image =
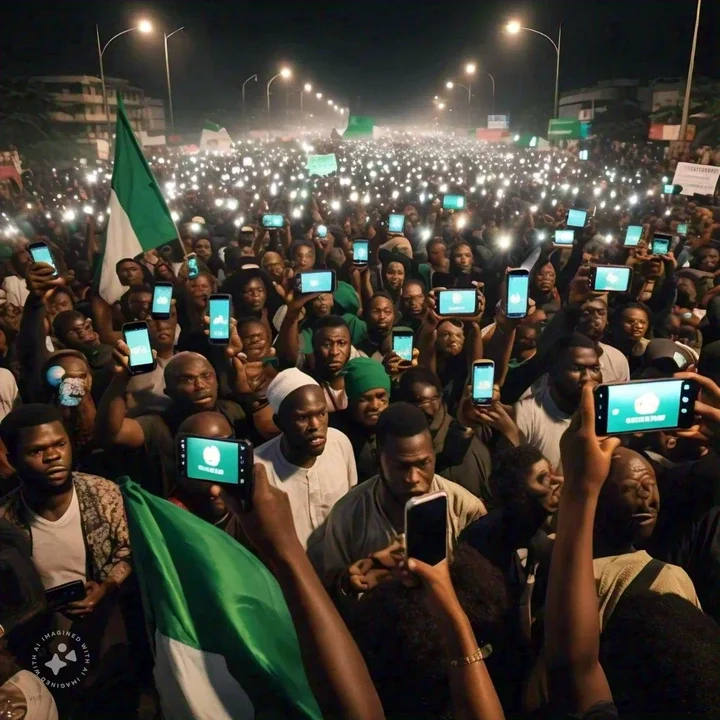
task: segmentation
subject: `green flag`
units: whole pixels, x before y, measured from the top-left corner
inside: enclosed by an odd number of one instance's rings
[[[126,506],[135,566],[142,593],[144,611],[155,640],[155,680],[164,716],[176,720],[240,720],[321,719],[322,717],[305,675],[295,630],[284,597],[273,576],[253,554],[224,532],[182,508],[147,492],[129,479],[120,482]]]
[[[131,258],[158,247],[177,237],[178,233],[162,194],[144,156],[127,117],[121,97],[118,95],[117,119],[113,173],[109,203],[109,215],[105,249],[101,265],[99,290],[101,297],[111,304],[118,300],[126,289],[121,285],[116,273],[116,263],[125,258]]]

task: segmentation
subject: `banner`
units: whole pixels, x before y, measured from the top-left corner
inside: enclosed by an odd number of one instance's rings
[[[506,115],[488,115],[487,127],[488,129],[505,130],[509,129],[510,126],[509,121],[509,117]]]
[[[348,121],[348,126],[343,135],[343,139],[351,139],[372,138],[375,121],[373,117],[367,116],[362,116],[350,115]]]
[[[548,136],[551,139],[579,139],[583,138],[581,124],[580,119],[570,118],[554,118],[549,121]]]
[[[713,195],[720,175],[720,167],[695,164],[683,162],[679,162],[677,166],[673,180],[673,185],[679,185],[682,189],[679,194],[686,195]]]
[[[649,131],[649,140],[674,141],[679,140],[680,130],[680,125],[651,124]],[[697,126],[691,125],[686,126],[686,141],[691,142],[694,140]]]
[[[327,154],[323,155],[308,155],[306,167],[310,176],[315,175],[323,177],[331,174],[337,172],[337,160],[335,154]]]

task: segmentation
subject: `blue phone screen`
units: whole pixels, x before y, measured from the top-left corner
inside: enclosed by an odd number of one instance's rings
[[[571,209],[568,214],[567,223],[567,227],[579,227],[581,228],[585,226],[587,215],[587,211],[583,210]]]
[[[154,289],[152,311],[153,314],[169,314],[171,305],[173,290],[172,286],[156,286]]]
[[[393,350],[402,360],[410,362],[412,361],[413,349],[413,336],[411,335],[393,335]]]
[[[264,214],[263,217],[263,226],[267,228],[279,228],[283,227],[284,223],[284,218],[282,214]]]
[[[333,276],[331,272],[327,271],[319,271],[317,272],[308,272],[300,274],[301,280],[301,293],[333,292]]]
[[[439,315],[472,315],[475,313],[476,297],[476,291],[473,289],[461,289],[455,290],[439,291]]]
[[[654,238],[652,242],[652,246],[651,251],[653,255],[664,255],[669,252],[670,242],[668,239],[658,238]]]
[[[691,405],[691,387],[689,382],[677,379],[654,382],[626,383],[608,386],[607,432],[612,433],[649,431],[678,427],[680,419],[695,411]]]
[[[230,303],[228,298],[211,298],[209,302],[210,330],[210,340],[228,340],[230,333]]]
[[[356,240],[353,244],[353,257],[355,262],[367,263],[369,259],[368,254],[368,240]]]
[[[445,195],[443,199],[443,209],[461,210],[465,208],[465,197],[462,195]]]
[[[677,234],[680,235],[687,235],[688,228],[688,224],[686,223],[679,223],[677,227]]]
[[[642,226],[630,225],[627,229],[624,244],[626,246],[637,246],[641,238],[643,229]]]
[[[598,291],[604,292],[608,291],[623,292],[627,291],[630,275],[630,268],[624,267],[606,267],[598,266],[596,270],[594,289]]]
[[[130,366],[135,367],[153,364],[153,357],[150,342],[149,334],[147,328],[130,330],[125,333],[125,339],[130,351]]]
[[[197,277],[199,270],[196,257],[192,257],[188,259],[188,277],[191,278]]]
[[[31,249],[32,260],[36,263],[45,263],[50,265],[57,271],[52,255],[49,249],[46,245],[40,245]]]
[[[574,230],[555,230],[554,243],[558,245],[572,245],[574,241]]]
[[[528,304],[528,297],[529,275],[524,273],[516,275],[508,274],[507,279],[507,315],[511,317],[522,317],[527,314]]]
[[[389,217],[389,221],[388,226],[389,232],[396,233],[402,233],[404,229],[405,217],[403,214],[391,214]]]
[[[493,394],[494,372],[494,364],[479,364],[473,366],[472,389],[472,397],[473,401],[488,401],[492,399]]]

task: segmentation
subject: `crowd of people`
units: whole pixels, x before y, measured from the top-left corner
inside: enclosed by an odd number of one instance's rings
[[[208,533],[222,531],[259,557],[276,576],[297,630],[305,671],[324,717],[492,720],[504,717],[720,717],[720,209],[711,198],[668,193],[673,171],[656,147],[595,146],[585,161],[576,152],[498,147],[446,137],[400,134],[379,141],[240,142],[231,153],[157,153],[147,159],[178,227],[178,239],[115,266],[124,295],[111,303],[97,291],[106,235],[111,168],[102,162],[37,170],[22,189],[0,186],[1,237],[0,360],[0,718],[159,718],[164,703],[152,687],[153,654],[118,477],[124,477],[205,521]],[[673,377],[692,378],[701,388],[691,427],[604,437],[596,429],[598,384]],[[238,488],[189,479],[181,472],[176,438],[180,434],[248,440],[254,447],[252,503],[243,502]],[[406,503],[439,491],[447,496],[446,558],[434,566],[406,555],[404,539]],[[35,671],[38,640],[57,630],[75,632],[89,645],[90,671],[76,688],[46,688]],[[140,322],[147,325],[155,367],[134,374],[122,326]],[[232,319],[227,343],[210,342],[209,298],[217,293],[231,296]],[[629,266],[633,279],[623,293],[592,291],[593,267]],[[528,311],[516,316],[507,307],[507,272],[518,267],[529,271]],[[494,361],[492,401],[478,405],[469,386],[474,361]],[[475,290],[473,316],[441,313],[437,295],[442,289]],[[332,269],[337,282],[330,292],[299,292],[302,272]],[[337,172],[311,177],[305,161],[312,153],[335,153]],[[555,231],[567,229],[570,210],[586,211],[570,245],[557,245]],[[168,317],[152,312],[157,283],[172,285]],[[81,596],[57,607],[57,587],[82,581]],[[398,329],[412,335],[412,353],[401,358],[392,343]],[[40,241],[49,248],[53,264],[34,262],[27,246]],[[442,207],[446,194],[465,198],[458,210]],[[626,247],[629,226],[641,226],[639,242]],[[283,215],[282,227],[265,228],[266,214]],[[367,263],[354,256],[357,241],[368,243]],[[671,236],[662,253],[653,253],[656,235]],[[400,229],[388,227],[390,214],[405,216]]]

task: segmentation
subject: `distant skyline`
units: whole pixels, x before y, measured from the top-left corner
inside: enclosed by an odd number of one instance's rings
[[[459,78],[466,62],[473,61],[494,75],[497,85],[496,111],[515,113],[536,107],[550,114],[555,70],[555,52],[548,41],[529,32],[510,37],[503,33],[503,26],[511,17],[556,39],[559,22],[563,23],[560,92],[612,78],[686,77],[696,1],[605,0],[601,3],[584,3],[573,0],[487,0],[414,3],[407,0],[366,0],[354,4],[315,0],[298,7],[262,2],[249,3],[168,1],[119,3],[69,1],[51,4],[34,1],[3,6],[3,22],[0,26],[4,76],[67,74],[99,74],[94,24],[99,23],[103,41],[145,17],[156,26],[153,36],[130,33],[112,43],[105,56],[105,74],[126,79],[152,96],[167,100],[162,33],[184,25],[186,30],[169,40],[176,125],[189,126],[220,108],[240,113],[242,81],[257,72],[260,80],[246,86],[248,103],[262,105],[266,80],[285,62],[294,69],[293,90],[310,81],[328,96],[383,121],[428,109],[435,94],[446,97],[459,111],[466,112],[467,97],[462,89],[446,90],[446,80]],[[716,33],[720,23],[720,2],[704,2],[695,76],[720,77],[720,55],[716,48]],[[477,116],[490,113],[491,81],[480,72],[472,85]],[[283,92],[278,80],[272,90]]]

